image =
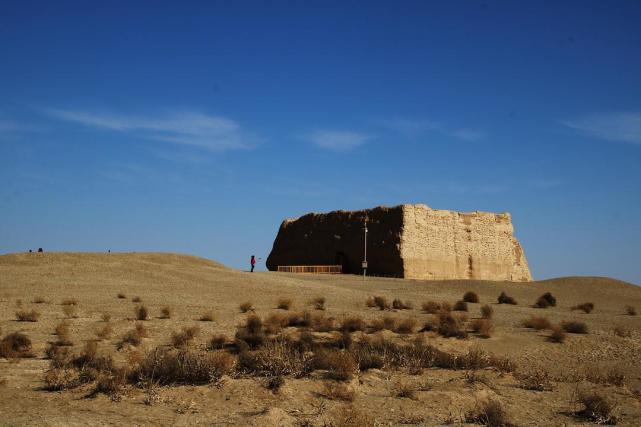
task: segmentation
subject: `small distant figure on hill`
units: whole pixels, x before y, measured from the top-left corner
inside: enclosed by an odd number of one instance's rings
[[[39,249],[38,247],[38,253],[40,253],[45,252],[42,250],[44,249],[40,247]]]
[[[33,252],[30,248],[29,251],[29,253],[32,253]]]
[[[256,260],[255,255],[252,255],[250,260],[251,268],[251,272],[254,272],[255,264],[256,264]]]

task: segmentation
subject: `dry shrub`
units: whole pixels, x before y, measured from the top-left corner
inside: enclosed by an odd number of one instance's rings
[[[498,298],[498,303],[501,304],[517,305],[517,304],[516,300],[512,297],[507,295],[505,292],[501,292],[501,293]]]
[[[590,302],[586,302],[588,303],[583,303],[572,307],[571,309],[574,310],[581,310],[588,314],[594,309],[594,304]]]
[[[326,297],[317,297],[313,299],[312,302],[313,307],[317,310],[325,310]]]
[[[616,368],[611,369],[604,373],[603,371],[595,367],[586,369],[585,379],[590,382],[597,384],[603,384],[610,385],[621,386],[625,385],[626,378],[625,373],[620,370]]]
[[[137,296],[136,296],[132,298],[132,302],[137,303],[141,303],[142,301],[141,297]]]
[[[366,305],[367,307],[372,308],[376,307],[376,305],[374,301],[374,297],[370,296],[366,299]]]
[[[434,314],[438,313],[441,309],[441,304],[437,302],[433,301],[427,301],[422,304],[422,310],[427,313],[430,314]]]
[[[149,352],[135,369],[130,377],[137,381],[154,381],[161,385],[183,384],[194,385],[216,382],[224,375],[232,371],[236,359],[229,353],[222,351],[213,352],[166,348],[157,348]]]
[[[550,329],[551,325],[550,321],[545,317],[539,316],[531,316],[530,318],[522,321],[522,327],[538,330]]]
[[[311,324],[310,326],[313,331],[318,332],[329,332],[336,329],[336,320],[332,317],[327,317],[323,314],[318,314],[316,315],[312,315],[311,320]]]
[[[136,319],[140,321],[146,321],[148,318],[148,312],[147,308],[143,305],[139,305],[134,308],[134,311]]]
[[[458,300],[454,305],[452,309],[454,311],[468,311],[468,307],[466,302],[462,300]]]
[[[119,400],[121,391],[125,387],[127,378],[127,372],[124,370],[119,370],[115,372],[100,373],[96,379],[95,385],[93,389],[87,397],[92,397],[98,394],[103,394],[111,396],[112,400]]]
[[[395,393],[396,397],[403,398],[416,399],[416,388],[410,384],[405,382],[398,382],[395,387]]]
[[[183,327],[180,332],[173,332],[171,339],[172,345],[176,348],[182,348],[186,346],[191,343],[195,337],[199,334],[200,330],[197,326],[193,326],[189,327]]]
[[[111,324],[107,323],[102,328],[98,329],[95,333],[96,337],[100,340],[103,340],[110,337],[113,331]]]
[[[338,332],[334,334],[333,338],[327,344],[328,347],[332,347],[342,349],[348,349],[352,346],[353,340],[350,332],[342,331],[343,332]]]
[[[550,374],[541,368],[535,368],[528,371],[515,373],[515,377],[519,383],[519,387],[527,390],[538,391],[551,391],[553,387]]]
[[[62,311],[66,318],[76,318],[78,317],[76,305],[64,305]]]
[[[102,313],[101,316],[101,320],[104,322],[109,322],[111,319],[111,314],[107,313]]]
[[[24,334],[20,332],[15,332],[6,335],[0,342],[0,357],[9,359],[22,358],[29,358],[33,357],[31,340]]]
[[[463,328],[460,320],[453,316],[450,312],[442,311],[437,316],[437,331],[441,336],[446,337],[466,338],[467,334]]]
[[[127,296],[123,293],[121,292],[117,294],[117,298],[121,299],[125,299],[126,297]]]
[[[243,343],[251,348],[256,348],[263,344],[265,337],[262,320],[256,315],[252,314],[247,317],[245,324],[237,328],[237,331],[235,335],[236,341]]]
[[[384,360],[383,356],[371,351],[369,345],[359,345],[357,346],[352,346],[350,349],[351,354],[353,355],[358,367],[359,372],[366,371],[370,369],[382,369],[384,366]]]
[[[37,296],[32,301],[32,303],[37,304],[41,304],[46,303],[46,301],[43,297]]]
[[[630,338],[632,335],[631,331],[629,330],[625,327],[621,325],[617,325],[614,329],[614,334],[619,337],[626,338]]]
[[[62,300],[61,305],[67,306],[70,305],[78,305],[79,301],[75,298],[69,298]]]
[[[355,359],[352,354],[343,350],[327,349],[319,349],[314,355],[311,364],[314,370],[315,369],[325,370],[327,378],[343,381],[350,380],[357,371],[358,366]]]
[[[476,404],[475,408],[466,414],[465,421],[468,423],[478,424],[490,427],[504,427],[513,425],[509,421],[506,413],[499,401],[490,399]]]
[[[44,389],[48,391],[60,391],[74,388],[81,385],[80,375],[76,370],[68,368],[54,368],[45,372],[43,379],[44,383]]]
[[[171,307],[167,306],[166,306],[161,309],[161,310],[159,318],[162,319],[170,319],[172,316],[172,311]]]
[[[277,308],[280,309],[284,310],[288,310],[291,308],[292,304],[292,299],[286,298],[280,298],[277,302]]]
[[[480,309],[481,315],[484,319],[491,319],[493,315],[493,311],[494,312],[492,307],[486,304],[482,306],[481,307]]]
[[[556,305],[556,299],[550,292],[546,292],[546,293],[539,297],[535,303],[534,306],[536,308],[542,308],[555,307]]]
[[[386,316],[378,319],[374,319],[369,322],[368,327],[370,332],[377,332],[382,330],[386,330],[393,331],[397,328],[397,323],[396,319],[390,316]]]
[[[637,314],[636,308],[630,305],[626,305],[625,310],[626,310],[626,314],[632,316],[636,316]]]
[[[351,402],[355,400],[356,394],[355,390],[351,387],[344,383],[336,382],[325,382],[321,394],[322,396],[332,400],[337,400]]]
[[[31,311],[24,310],[20,310],[16,312],[16,319],[21,322],[37,322],[40,315],[40,313],[35,310],[29,310]]]
[[[579,393],[577,400],[577,403],[583,404],[583,408],[575,413],[580,418],[599,424],[617,424],[617,418],[612,413],[616,406],[609,401],[606,397],[594,392],[589,393]]]
[[[351,405],[342,406],[333,411],[330,415],[331,418],[324,422],[324,427],[370,427],[375,425],[375,420],[365,411],[356,408]]]
[[[286,314],[280,313],[272,313],[266,318],[264,324],[266,334],[275,334],[280,332],[283,328],[288,326],[289,322],[289,318]]]
[[[481,338],[490,338],[493,331],[493,325],[491,319],[476,319],[471,322],[470,326],[473,332],[478,334]]]
[[[147,332],[142,324],[136,324],[135,328],[129,331],[122,337],[117,346],[118,349],[121,349],[128,345],[135,347],[139,346],[142,342],[142,339],[147,336]]]
[[[390,305],[386,298],[382,296],[374,296],[373,298],[374,306],[379,308],[379,310],[383,310],[390,309]]]
[[[556,325],[552,327],[551,328],[551,333],[548,337],[548,341],[555,343],[563,343],[565,340],[566,336],[564,331],[562,327]]]
[[[405,302],[399,299],[394,299],[392,303],[392,308],[398,310],[412,309],[413,305],[410,303],[406,301]]]
[[[587,325],[583,322],[577,321],[564,321],[560,324],[563,330],[569,333],[580,334],[588,334],[588,329]]]
[[[204,313],[203,313],[199,319],[197,320],[201,321],[205,321],[210,322],[214,321],[214,315],[212,311],[208,311]]]
[[[207,349],[210,350],[216,350],[223,349],[228,341],[227,337],[224,335],[220,334],[212,337],[209,341],[207,345]]]
[[[362,331],[365,329],[365,323],[363,319],[359,316],[350,316],[343,319],[340,326],[340,330],[345,332],[349,332]]]
[[[294,327],[309,327],[311,324],[311,320],[312,316],[307,310],[302,312],[290,313],[287,317],[287,326]]]
[[[310,354],[301,351],[284,339],[277,339],[266,343],[260,349],[251,351],[244,351],[239,354],[238,361],[238,371],[242,373],[258,376],[264,376],[269,377],[285,375],[290,375],[299,377],[309,372],[310,366]]]
[[[265,385],[266,388],[274,393],[278,393],[281,387],[285,384],[285,380],[284,377],[279,375],[279,376],[270,377],[266,380]]]
[[[464,295],[462,300],[465,302],[470,303],[477,303],[479,302],[479,298],[477,294],[475,292],[471,291],[467,291]]]
[[[244,302],[240,304],[239,308],[242,313],[246,313],[249,311],[254,311],[254,308],[252,303],[250,302]]]
[[[398,321],[393,329],[395,333],[402,334],[410,334],[414,332],[417,323],[416,319],[412,318],[408,318],[403,320]]]

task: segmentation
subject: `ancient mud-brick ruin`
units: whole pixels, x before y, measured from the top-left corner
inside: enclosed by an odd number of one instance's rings
[[[513,233],[510,213],[499,214],[480,212],[462,213],[444,210],[434,210],[423,204],[411,205],[407,204],[394,207],[380,207],[358,211],[336,211],[323,214],[311,213],[298,218],[283,220],[267,262],[268,269],[276,271],[279,265],[317,265],[342,264],[344,273],[360,273],[364,252],[364,233],[363,226],[366,216],[368,229],[367,244],[368,272],[372,274],[419,279],[472,279],[522,281],[531,281],[531,276],[523,250]]]

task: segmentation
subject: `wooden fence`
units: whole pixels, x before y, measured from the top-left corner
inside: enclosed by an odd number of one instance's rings
[[[330,274],[342,274],[342,265],[303,265],[301,266],[278,266],[278,272],[303,273]]]

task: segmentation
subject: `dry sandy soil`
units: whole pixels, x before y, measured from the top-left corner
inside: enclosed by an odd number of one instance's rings
[[[194,425],[424,425],[465,424],[466,415],[487,400],[498,401],[513,425],[590,425],[590,421],[576,416],[583,406],[575,401],[579,393],[598,392],[616,405],[614,411],[619,425],[641,425],[641,316],[626,315],[626,304],[641,312],[641,287],[606,278],[565,278],[527,283],[472,281],[425,281],[349,276],[295,275],[275,273],[249,273],[233,270],[201,258],[169,254],[121,254],[35,253],[0,256],[0,337],[20,330],[32,340],[34,357],[15,360],[0,358],[0,425]],[[429,368],[417,373],[402,369],[373,369],[358,373],[346,386],[356,393],[352,403],[324,397],[327,381],[319,371],[299,378],[288,377],[276,393],[266,387],[266,379],[233,373],[212,384],[157,387],[147,390],[132,383],[115,396],[100,394],[90,398],[91,382],[72,389],[52,392],[44,390],[43,376],[50,366],[44,352],[56,325],[64,319],[62,300],[77,298],[77,317],[69,319],[74,352],[81,353],[85,342],[96,338],[95,331],[104,326],[103,313],[111,315],[112,335],[98,343],[100,354],[110,354],[122,366],[157,346],[169,344],[172,333],[192,324],[201,329],[192,346],[204,346],[213,334],[224,334],[233,339],[237,327],[248,317],[239,311],[239,303],[250,301],[261,318],[275,312],[278,298],[292,298],[295,310],[313,310],[308,301],[321,295],[327,299],[325,315],[341,319],[356,314],[368,321],[386,316],[417,319],[419,327],[433,316],[421,311],[422,301],[456,302],[468,290],[477,292],[481,304],[469,304],[469,320],[479,317],[480,306],[487,303],[494,309],[492,337],[484,339],[472,334],[466,339],[442,338],[433,331],[401,335],[386,331],[381,334],[396,342],[409,342],[420,335],[427,343],[450,353],[461,354],[474,347],[510,359],[516,367],[511,373],[492,368],[477,370]],[[522,327],[520,321],[532,315],[545,315],[555,324],[565,320],[579,320],[588,324],[589,334],[568,334],[564,344],[548,342],[548,330],[536,331]],[[116,349],[119,339],[135,326],[133,297],[139,296],[151,315],[144,323],[149,333],[139,348]],[[380,311],[365,305],[366,299],[373,294],[410,301],[414,309]],[[523,389],[523,374],[534,372],[549,374],[547,391]],[[554,307],[540,310],[531,306],[543,292],[551,292],[559,303]],[[15,311],[34,309],[41,313],[38,322],[17,322]],[[500,305],[495,302],[501,290],[515,298],[519,305]],[[596,306],[590,314],[570,309],[574,305],[592,301]],[[159,319],[160,309],[169,305],[173,311],[171,319]],[[214,312],[214,322],[198,321],[206,311]],[[412,397],[398,397],[401,388],[413,389]],[[630,336],[616,336],[614,327],[620,328]],[[366,333],[354,332],[354,340],[359,341]],[[297,328],[287,328],[290,334],[298,334]]]

